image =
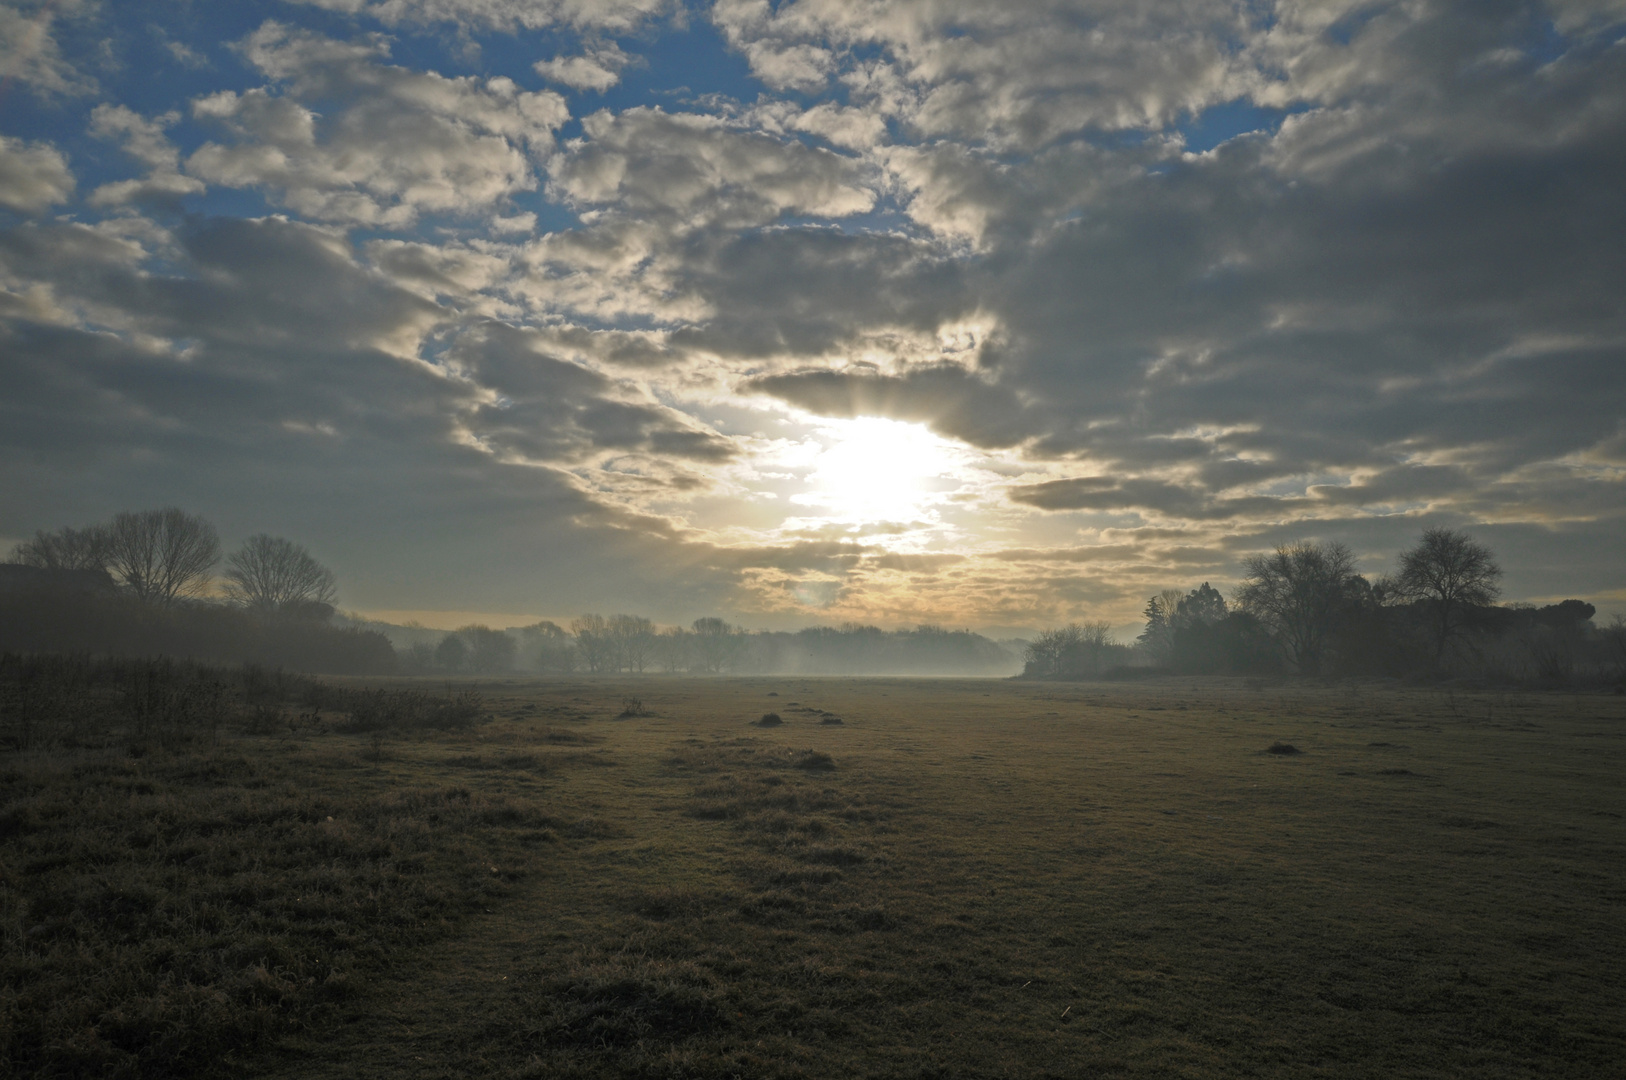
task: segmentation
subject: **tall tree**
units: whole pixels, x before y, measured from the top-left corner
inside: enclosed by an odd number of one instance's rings
[[[505,632],[478,624],[461,627],[457,632],[467,646],[467,663],[471,670],[477,673],[494,673],[512,669],[517,649],[516,640]]]
[[[1499,580],[1503,574],[1491,551],[1464,532],[1441,527],[1426,530],[1417,545],[1400,556],[1400,571],[1395,582],[1402,595],[1426,605],[1436,646],[1436,664],[1442,662],[1448,642],[1459,635],[1472,609],[1490,605],[1500,594]]]
[[[695,658],[702,670],[708,673],[717,674],[732,665],[743,643],[743,636],[739,630],[718,617],[703,617],[695,620],[691,625]]]
[[[1302,541],[1278,547],[1271,555],[1252,555],[1244,561],[1244,583],[1235,595],[1236,605],[1268,627],[1289,661],[1302,673],[1313,674],[1320,672],[1329,638],[1346,609],[1360,580],[1355,573],[1353,554],[1340,542],[1314,543]]]
[[[201,593],[209,584],[211,571],[220,559],[220,544],[213,526],[202,517],[188,514],[174,507],[159,510],[118,513],[108,529],[108,568],[137,596],[147,602],[170,604],[180,598]]]
[[[621,665],[634,672],[642,673],[654,658],[655,630],[653,623],[647,618],[622,614],[613,616],[609,620],[608,630],[616,645],[616,652]]]
[[[332,572],[316,561],[304,547],[285,539],[260,534],[250,538],[227,558],[225,591],[230,599],[248,608],[265,613],[293,611],[317,605],[331,605],[336,597],[336,579]]]
[[[52,570],[82,570],[105,571],[108,563],[108,531],[105,526],[95,525],[83,529],[65,528],[49,533],[39,530],[33,539],[21,542],[14,547],[9,557],[9,562]]]
[[[1228,613],[1227,606],[1221,594],[1205,581],[1198,589],[1194,589],[1178,602],[1172,622],[1176,628],[1200,623],[1206,625],[1216,624],[1225,619]]]
[[[1177,610],[1182,598],[1181,593],[1176,589],[1166,589],[1150,598],[1143,614],[1147,621],[1143,630],[1137,639],[1138,644],[1159,664],[1167,664],[1171,656],[1173,632]]]
[[[530,665],[541,671],[555,670],[567,672],[575,670],[578,654],[569,634],[555,623],[545,620],[519,629],[519,633],[526,644]]]
[[[435,650],[434,657],[437,666],[451,672],[458,672],[463,669],[468,659],[468,645],[459,633],[450,633],[444,637]]]
[[[578,652],[588,671],[595,674],[617,670],[616,644],[610,633],[608,621],[601,614],[586,614],[572,621],[570,629],[575,639]]]

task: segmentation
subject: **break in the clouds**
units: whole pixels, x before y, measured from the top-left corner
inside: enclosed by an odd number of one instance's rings
[[[1427,525],[1464,526],[1503,554],[1512,599],[1583,598],[1626,607],[1626,199],[1626,4],[1611,0],[1535,2],[1032,2],[676,0],[275,0],[200,8],[178,0],[126,6],[0,0],[0,534],[1,541],[135,507],[181,503],[235,534],[294,535],[335,566],[349,607],[569,617],[583,610],[633,610],[673,623],[712,613],[757,626],[846,620],[1030,628],[1082,617],[1128,625],[1153,590],[1234,581],[1244,555],[1299,536],[1345,540],[1373,575]]]

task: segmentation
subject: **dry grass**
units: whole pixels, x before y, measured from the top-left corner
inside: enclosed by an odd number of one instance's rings
[[[1157,1076],[1608,1076],[1626,1059],[1626,714],[1619,698],[1545,694],[1447,695],[1377,686],[1257,686],[1218,680],[1107,685],[800,679],[482,682],[489,721],[467,731],[418,730],[369,763],[366,736],[329,732],[289,742],[233,736],[204,759],[246,762],[243,780],[161,779],[172,816],[217,820],[254,792],[295,801],[352,799],[353,833],[329,860],[358,874],[390,814],[363,810],[394,792],[463,790],[489,808],[422,831],[443,892],[414,902],[441,905],[373,954],[351,944],[347,990],[280,1013],[261,1039],[275,1048],[226,1064],[198,1049],[202,1072],[300,1077]],[[59,821],[75,818],[73,792],[102,791],[129,828],[113,774],[79,783],[66,765],[35,784]],[[285,889],[286,923],[316,870],[270,842],[260,889]],[[86,881],[132,857],[109,838],[100,849],[70,849],[59,880]],[[19,873],[29,832],[5,835],[7,934],[34,878]],[[217,932],[217,951],[244,937],[259,905],[249,903]],[[13,1024],[48,1008],[7,980]],[[499,851],[522,875],[458,877]],[[788,698],[779,728],[751,726],[769,694]],[[165,888],[204,897],[215,877],[201,872]],[[127,948],[153,950],[156,931],[131,923]],[[657,715],[614,721],[632,694]],[[186,860],[139,858],[174,875]],[[72,827],[96,834],[94,809]]]

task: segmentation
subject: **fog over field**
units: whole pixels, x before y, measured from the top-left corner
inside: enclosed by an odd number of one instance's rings
[[[710,616],[753,629],[940,625],[1009,640],[1074,621],[1109,623],[1121,642],[1138,633],[1147,596],[1208,582],[1229,597],[1248,557],[1300,539],[1346,543],[1367,576],[1385,572],[1426,527],[1465,528],[1501,556],[1505,601],[1596,603],[1605,619],[1626,604],[1621,538],[1626,402],[1622,372],[1626,10],[1615,0],[1485,3],[1078,3],[449,0],[271,0],[226,4],[4,0],[0,29],[0,545],[150,507],[176,506],[214,521],[229,548],[258,533],[295,538],[338,575],[340,606],[397,623],[512,626],[628,611],[669,627]]]

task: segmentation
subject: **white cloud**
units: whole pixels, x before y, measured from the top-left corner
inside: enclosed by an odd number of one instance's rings
[[[349,14],[364,14],[389,25],[450,23],[466,27],[511,31],[516,28],[537,29],[560,25],[580,29],[623,31],[634,29],[672,6],[671,0],[290,0]]]
[[[95,88],[95,81],[77,70],[63,58],[52,30],[54,20],[60,16],[70,16],[90,6],[87,0],[57,0],[49,2],[23,0],[19,3],[0,3],[0,80],[21,82],[47,94],[86,94]]]
[[[575,56],[558,56],[550,60],[536,62],[532,68],[545,79],[578,89],[603,92],[620,82],[622,70],[636,59],[612,43]]]
[[[92,111],[90,132],[97,137],[122,142],[125,153],[149,167],[148,175],[142,178],[113,182],[99,186],[88,198],[94,206],[117,206],[146,199],[173,198],[189,194],[200,194],[206,190],[203,182],[179,173],[179,153],[163,132],[181,118],[173,112],[151,119],[144,118],[127,107],[103,103]]]
[[[48,142],[29,142],[0,135],[0,205],[26,213],[38,213],[69,198],[75,187],[75,179],[63,154]]]
[[[569,117],[563,98],[551,92],[525,92],[507,78],[451,78],[380,63],[386,48],[380,41],[345,43],[268,22],[241,45],[245,56],[265,74],[287,85],[281,94],[262,87],[244,92],[223,91],[194,101],[194,116],[223,124],[237,138],[231,144],[208,143],[189,156],[185,169],[196,177],[227,186],[268,188],[290,209],[316,219],[391,227],[408,227],[423,212],[469,213],[492,210],[510,195],[536,186],[526,152],[540,156],[552,149],[552,131]],[[309,102],[321,102],[328,111],[320,113]]]
[[[856,151],[872,150],[885,141],[887,133],[885,118],[874,110],[843,106],[828,101],[804,110],[788,101],[766,100],[758,103],[745,117],[748,121],[774,132],[796,131],[817,136],[837,146]]]
[[[1232,98],[1247,90],[1251,71],[1234,46],[1256,31],[1246,3],[1200,4],[1177,0],[1148,4],[1039,2],[1019,5],[989,4],[976,0],[877,0],[855,4],[802,0],[772,8],[763,0],[718,0],[711,17],[769,86],[814,90],[839,73],[862,103],[878,105],[927,136],[949,136],[1013,147],[1035,147],[1087,128],[1159,127],[1181,114]],[[880,59],[855,60],[859,49],[881,51]]]
[[[584,138],[573,140],[551,166],[550,191],[578,205],[609,205],[622,212],[671,214],[692,225],[707,222],[738,227],[768,223],[785,213],[837,217],[865,212],[874,205],[874,193],[863,183],[859,163],[831,152],[733,127],[720,117],[637,108],[618,114],[600,112],[583,119]]]

